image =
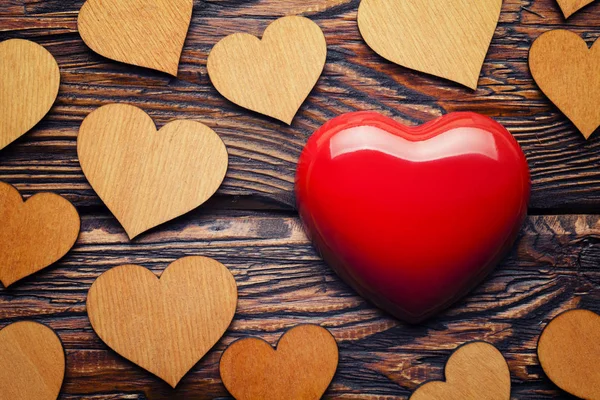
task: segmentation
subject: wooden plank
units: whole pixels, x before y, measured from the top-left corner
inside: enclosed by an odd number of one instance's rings
[[[75,249],[57,265],[28,278],[8,290],[0,289],[0,327],[15,321],[30,318],[47,324],[59,333],[67,352],[67,376],[63,390],[65,397],[96,395],[100,400],[115,393],[126,398],[172,399],[190,397],[204,399],[227,396],[218,376],[218,363],[221,352],[234,340],[255,334],[274,344],[285,330],[299,323],[318,323],[331,330],[340,345],[340,367],[326,398],[387,399],[405,399],[419,384],[428,379],[440,379],[447,358],[455,347],[467,341],[481,339],[497,345],[508,360],[513,381],[513,399],[541,399],[560,398],[561,394],[544,375],[537,361],[535,350],[537,339],[546,323],[560,312],[578,306],[600,312],[600,216],[585,215],[529,217],[514,250],[486,282],[448,311],[418,326],[409,326],[383,314],[356,295],[325,266],[311,247],[296,216],[270,213],[197,211],[167,228],[155,230],[130,243],[116,221],[107,214],[85,216],[82,221],[82,233]],[[230,268],[239,286],[238,311],[232,325],[222,340],[182,381],[176,390],[110,351],[92,331],[85,309],[86,292],[92,283],[102,272],[121,264],[136,263],[160,273],[170,262],[187,255],[201,255],[215,258]]]
[[[527,54],[533,39],[552,28],[568,28],[582,35],[590,43],[600,35],[599,4],[591,5],[565,22],[554,0],[506,0],[497,31],[488,56],[478,90],[474,92],[449,82],[413,72],[385,61],[368,48],[361,38],[356,25],[357,1],[338,0],[290,1],[282,5],[280,1],[268,0],[239,3],[229,0],[196,3],[190,30],[184,50],[178,80],[160,73],[113,62],[95,54],[84,45],[76,30],[77,12],[83,0],[26,1],[28,16],[0,17],[0,40],[12,37],[30,38],[46,46],[57,58],[62,70],[61,91],[56,105],[44,122],[0,154],[0,177],[28,193],[43,190],[55,190],[79,206],[97,206],[101,204],[81,174],[75,151],[75,139],[82,120],[93,109],[111,102],[126,102],[143,108],[161,125],[174,118],[196,119],[215,129],[229,146],[232,167],[219,194],[223,196],[240,196],[285,209],[293,209],[293,183],[296,160],[308,136],[325,121],[341,113],[361,109],[375,109],[409,124],[421,123],[445,112],[471,110],[493,116],[508,127],[520,142],[529,160],[533,179],[532,208],[535,213],[570,212],[595,212],[600,206],[600,139],[595,136],[586,143],[574,126],[543,96],[531,78],[527,65]],[[312,18],[322,27],[329,45],[328,61],[323,75],[291,127],[246,111],[222,98],[210,84],[206,71],[206,60],[211,47],[224,36],[239,31],[260,35],[271,20],[286,13],[301,13]]]

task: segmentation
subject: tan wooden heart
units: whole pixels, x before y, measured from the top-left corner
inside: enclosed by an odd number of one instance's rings
[[[498,22],[503,0],[402,0],[362,0],[358,12],[358,23],[361,34],[368,45],[377,53],[389,61],[414,70],[430,74],[457,82],[472,89],[476,89],[482,66]]]
[[[58,64],[52,55],[43,47],[33,42],[19,39],[11,39],[0,43],[0,150],[33,128],[50,110],[58,94],[60,82],[60,74]]]
[[[103,56],[117,61],[153,69],[177,76],[179,61],[191,19],[194,0],[89,0],[81,8],[78,19],[78,29],[83,40],[92,50]]]
[[[570,16],[578,11],[587,5],[595,1],[596,0],[557,0],[558,3],[566,19],[570,17]]]
[[[600,61],[600,41],[596,41],[590,50],[585,41],[575,33],[564,30],[554,30],[542,34],[533,44],[530,50],[529,64],[532,75],[538,85],[543,92],[574,124],[587,140],[600,125]]]
[[[325,38],[319,26],[307,18],[295,16],[287,16],[279,19],[270,24],[265,31],[262,40],[249,34],[237,33],[226,37],[216,44],[210,52],[207,65],[209,76],[214,86],[225,98],[243,107],[274,118],[290,124],[298,110],[316,83],[325,65],[327,49]]]
[[[142,110],[131,105],[113,104],[99,108],[87,116],[80,127],[77,148],[82,169],[93,188],[122,225],[131,239],[147,230],[186,213],[201,205],[215,193],[224,179],[228,163],[228,154],[224,144],[215,132],[203,124],[192,121],[178,120],[168,123],[158,133],[151,118]]]
[[[509,368],[502,354],[493,345],[483,342],[472,342],[458,348],[449,359],[445,369],[446,382],[434,381],[425,384],[417,389],[410,398],[410,400],[509,400],[511,391],[511,381]]]
[[[50,193],[42,193],[34,195],[24,202],[20,194],[15,188],[8,184],[0,182],[0,237],[0,281],[7,287],[15,282],[40,270],[54,263],[64,256],[73,246],[77,240],[80,228],[80,218],[75,208],[69,201],[58,195]]]
[[[555,384],[564,390],[582,399],[593,400],[600,400],[600,315],[588,310],[572,310],[561,314],[552,320],[544,330],[540,337],[538,345],[538,358],[545,373]]]
[[[0,330],[0,400],[53,400],[58,397],[65,373],[65,355],[61,342],[53,330],[44,325],[29,321],[23,321],[11,324]]]
[[[290,399],[297,400],[319,400],[332,380],[338,365],[338,350],[336,342],[332,335],[325,329],[315,325],[300,325],[286,332],[281,338],[275,351],[267,342],[257,338],[247,338],[235,342],[223,353],[220,363],[220,373],[224,384],[230,393],[238,400],[251,400],[255,399],[270,400]]]
[[[184,375],[207,353],[226,331],[234,316],[237,303],[237,286],[234,278],[225,266],[214,260],[203,257],[185,257],[174,262],[163,271],[160,281],[149,269],[133,265],[126,265],[114,268],[101,275],[90,288],[87,300],[87,310],[93,329],[106,344],[119,354],[164,380],[174,388]]]

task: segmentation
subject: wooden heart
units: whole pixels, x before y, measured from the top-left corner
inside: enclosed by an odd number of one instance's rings
[[[335,339],[326,329],[315,325],[300,325],[286,332],[281,338],[275,351],[267,342],[257,338],[247,338],[235,342],[223,353],[220,363],[220,374],[226,389],[238,400],[248,400],[257,399],[270,400],[290,399],[319,400],[332,380],[338,365],[338,349]]]
[[[191,19],[194,0],[89,0],[81,8],[78,18],[78,29],[83,40],[92,50],[103,56],[117,61],[153,69],[177,76],[179,61]]]
[[[557,0],[558,3],[566,19],[570,17],[570,16],[578,11],[587,5],[595,1],[596,0]]]
[[[575,33],[564,30],[554,30],[542,34],[533,44],[530,50],[529,63],[531,74],[542,91],[574,124],[581,132],[586,139],[600,126],[600,74],[600,41],[596,41],[590,50],[585,41]]]
[[[75,244],[80,230],[80,218],[75,208],[69,201],[58,195],[50,193],[42,193],[34,195],[24,202],[20,194],[15,188],[8,184],[0,182],[0,237],[0,281],[7,287],[13,283],[50,265],[62,258]]]
[[[403,0],[362,0],[358,12],[358,27],[365,41],[374,51],[386,59],[402,66],[457,82],[472,89],[476,89],[482,66],[498,22],[503,0]]]
[[[19,39],[11,39],[0,43],[0,150],[33,128],[50,110],[58,94],[60,81],[60,74],[58,64],[52,55],[43,47],[33,42]]]
[[[588,310],[572,310],[561,314],[552,320],[546,327],[540,337],[538,345],[538,358],[545,373],[555,384],[564,390],[580,398],[590,400],[600,400],[600,315]]]
[[[416,390],[409,400],[510,400],[511,381],[509,368],[502,354],[492,345],[484,342],[472,342],[458,348],[449,359],[445,369],[446,382],[436,381],[427,383]]]
[[[273,117],[290,125],[298,110],[316,83],[325,65],[327,49],[325,38],[319,26],[307,18],[295,16],[287,16],[279,19],[270,24],[264,32],[262,40],[249,34],[237,33],[226,37],[216,44],[209,54],[207,66],[210,79],[217,90],[230,101],[243,107]]]
[[[224,179],[228,163],[227,149],[217,134],[205,125],[192,121],[179,120],[168,123],[158,133],[151,118],[142,110],[131,105],[113,104],[99,108],[86,117],[80,128],[77,147],[80,162],[83,172],[96,192],[123,226],[131,239],[147,230],[186,213],[201,205],[215,193]]]
[[[29,321],[24,321],[11,324],[0,330],[0,399],[7,400],[53,400],[58,397],[65,373],[65,355],[61,342],[53,330],[44,325]]]
[[[233,276],[225,266],[214,260],[203,257],[185,257],[174,262],[163,271],[160,281],[149,269],[134,265],[119,266],[104,273],[95,281],[88,293],[87,310],[93,328],[100,338],[117,353],[159,377],[175,387],[184,375],[204,356],[223,335],[233,319],[237,303],[237,286]]]

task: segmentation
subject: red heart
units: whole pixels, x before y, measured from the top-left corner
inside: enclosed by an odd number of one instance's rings
[[[527,161],[517,142],[503,126],[488,117],[473,113],[451,113],[419,127],[406,127],[376,112],[357,112],[343,115],[328,122],[312,135],[300,157],[296,178],[297,205],[307,232],[327,263],[360,294],[397,317],[410,322],[419,322],[456,301],[487,276],[513,244],[526,215],[530,191],[530,181]]]

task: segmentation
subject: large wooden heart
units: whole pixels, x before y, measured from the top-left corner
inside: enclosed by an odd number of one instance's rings
[[[186,257],[173,262],[162,274],[160,280],[148,269],[133,265],[126,265],[114,268],[101,275],[90,288],[87,300],[87,310],[93,329],[104,342],[119,354],[164,380],[174,388],[184,375],[207,353],[226,331],[234,316],[237,303],[237,286],[234,278],[225,266],[214,260],[203,257]]]
[[[78,19],[78,29],[83,40],[91,49],[103,56],[117,61],[158,70],[176,76],[178,69],[179,61],[191,19],[193,7],[193,0],[88,0],[81,8]]]
[[[557,0],[558,3],[566,19],[570,17],[570,16],[578,11],[587,5],[595,1],[596,0]]]
[[[573,123],[580,131],[587,140],[600,125],[600,52],[600,40],[596,41],[590,50],[585,42],[578,34],[564,30],[554,30],[542,34],[533,44],[530,50],[529,63],[531,74],[542,91]]]
[[[65,354],[60,340],[52,330],[44,325],[29,321],[13,323],[0,330],[0,400],[54,400],[58,397],[65,373]]]
[[[477,87],[480,72],[498,21],[503,0],[401,0],[362,0],[358,12],[358,23],[361,34],[368,45],[377,53],[388,60],[408,68],[423,72],[454,81],[473,89]]]
[[[141,109],[130,105],[114,104],[101,107],[86,117],[80,128],[77,146],[80,164],[85,175],[94,189],[125,229],[131,239],[147,230],[188,212],[204,203],[216,192],[225,176],[228,163],[228,155],[225,145],[214,131],[199,122],[179,120],[168,123],[158,133],[151,118]]]
[[[319,26],[307,18],[294,16],[289,16],[277,20],[268,26],[261,40],[249,34],[237,33],[224,38],[214,46],[209,55],[207,66],[210,79],[217,90],[229,100],[243,107],[272,117],[290,124],[298,110],[316,83],[324,67],[327,50],[325,38]]]
[[[425,384],[416,390],[409,400],[510,400],[511,384],[510,372],[506,361],[502,354],[492,345],[484,342],[472,342],[458,348],[449,359],[445,369],[445,381],[433,381]]]
[[[555,384],[564,390],[582,399],[593,400],[600,400],[600,315],[588,310],[572,310],[561,314],[552,320],[546,327],[540,337],[538,345],[538,358],[545,373]]]
[[[52,55],[43,47],[33,42],[19,39],[11,39],[0,43],[0,150],[24,134],[36,125],[50,110],[58,94],[60,81],[60,74],[58,64]]]
[[[267,342],[257,338],[246,338],[233,343],[223,354],[220,364],[220,371],[223,382],[230,393],[238,400],[251,400],[255,399],[270,400],[290,399],[319,400],[332,380],[338,364],[338,349],[335,339],[326,329],[315,325],[300,325],[286,332],[281,338],[275,351]]]
[[[419,127],[408,127],[375,112],[357,112],[339,116],[326,123],[311,136],[299,159],[296,178],[296,194],[299,213],[311,239],[329,265],[362,295],[401,319],[418,322],[449,306],[480,282],[498,263],[514,243],[526,214],[530,187],[527,161],[517,142],[504,127],[488,117],[473,113],[451,113]]]
[[[50,193],[42,193],[34,195],[24,202],[20,194],[15,188],[0,181],[0,281],[7,286],[52,264],[64,256],[76,242],[80,227],[80,218],[74,206],[66,199],[58,195]]]

